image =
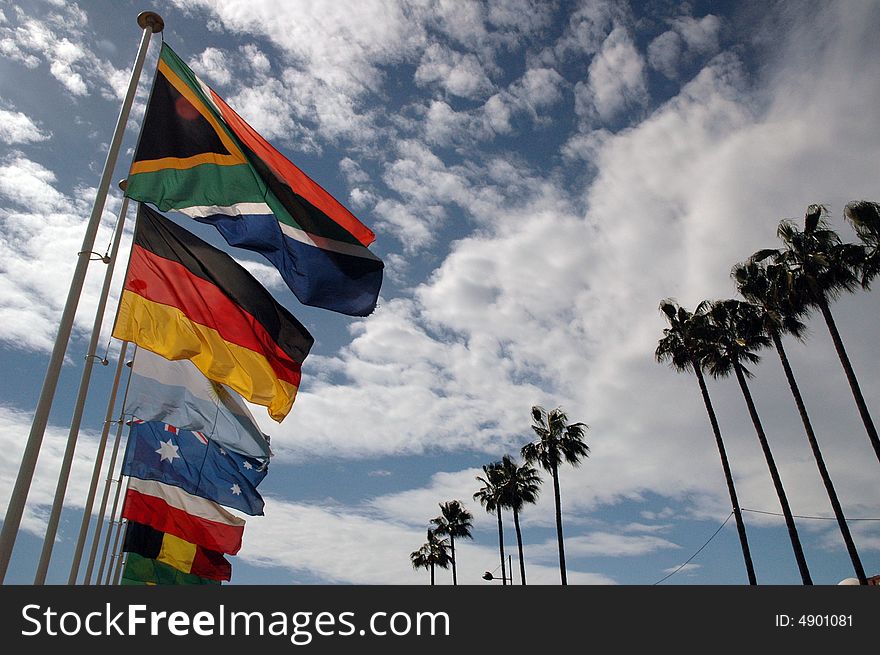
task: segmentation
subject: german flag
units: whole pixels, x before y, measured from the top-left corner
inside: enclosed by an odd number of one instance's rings
[[[301,380],[301,365],[315,341],[305,327],[248,272],[227,254],[203,241],[145,205],[140,203],[133,246],[113,334],[115,338],[131,342],[170,360],[189,359],[207,378],[229,386],[251,402],[266,406],[272,418],[280,422],[290,411]]]
[[[145,524],[129,521],[126,530],[123,550],[130,553],[135,553],[146,559],[151,559],[174,568],[182,573],[219,581],[227,581],[231,579],[231,564],[221,553],[209,550],[168,533],[163,533]]]

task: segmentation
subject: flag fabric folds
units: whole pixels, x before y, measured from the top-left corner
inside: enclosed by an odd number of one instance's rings
[[[163,43],[154,84],[129,175],[126,196],[156,205],[161,211],[177,210],[199,221],[214,225],[230,245],[258,252],[277,268],[285,281],[301,303],[355,316],[366,316],[374,311],[382,282],[384,263],[367,248],[376,236],[341,204],[266,141],[194,74],[169,46]]]
[[[123,506],[122,517],[135,522],[146,524],[158,531],[168,533],[207,549],[234,555],[240,550],[245,520],[232,514],[215,502],[190,494],[178,487],[151,480],[143,480],[131,477]]]
[[[231,579],[231,563],[220,553],[211,551],[170,534],[158,531],[147,525],[135,522],[128,522],[125,535],[123,550],[171,567],[184,574],[190,574],[203,578],[220,581],[227,581]]]
[[[301,378],[301,366],[314,341],[304,326],[286,309],[248,272],[227,254],[205,242],[145,205],[140,203],[131,255],[113,333],[114,337],[132,342],[170,360],[189,359],[207,378],[230,387],[252,402],[266,406],[271,418],[281,422],[291,409]]]
[[[168,424],[159,422],[132,422],[122,474],[146,480],[154,480],[179,487],[189,493],[241,511],[251,515],[263,515],[264,502],[256,488],[268,473],[268,467],[256,459],[244,457],[223,448],[200,432],[181,430]]]
[[[119,584],[124,585],[219,585],[220,581],[210,578],[206,578],[190,573],[185,573],[163,562],[154,559],[146,558],[134,552],[129,552],[126,556],[126,561]]]
[[[140,347],[135,354],[123,413],[144,421],[160,420],[186,430],[199,431],[221,446],[236,453],[266,461],[270,456],[269,437],[260,430],[248,408],[238,394],[223,385],[206,378],[189,359],[170,361]]]

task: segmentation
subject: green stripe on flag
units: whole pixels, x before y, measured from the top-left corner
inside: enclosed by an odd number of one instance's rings
[[[121,585],[220,585],[219,581],[207,579],[193,574],[184,573],[171,566],[153,559],[146,558],[133,552],[128,552],[126,561],[121,581]]]

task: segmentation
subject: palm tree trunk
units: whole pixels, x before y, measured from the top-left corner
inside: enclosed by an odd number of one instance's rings
[[[556,463],[556,453],[554,448],[550,451],[551,465],[551,474],[553,482],[555,505],[559,559],[560,564],[561,582],[562,585],[567,585],[567,578],[564,549],[561,507],[561,499],[558,478],[558,469]]]
[[[738,362],[734,362],[733,366],[761,446],[764,453],[774,486],[778,495],[796,559],[804,585],[813,585],[793,518],[778,471],[749,390],[741,367]]]
[[[526,584],[526,579],[524,561],[523,548],[520,525],[519,521],[518,510],[514,507],[513,512],[514,522],[517,540],[519,554],[519,558],[521,577],[521,584],[525,586]],[[512,582],[512,571],[511,573],[511,584]]]
[[[501,561],[502,581],[503,586],[507,584],[507,579],[505,563],[505,558],[503,538],[503,531],[500,505],[497,509],[498,524],[500,557]]]
[[[824,484],[842,535],[856,574],[860,584],[867,584],[867,578],[850,532],[837,495],[828,472],[803,401],[797,385],[786,354],[784,350],[780,335],[776,332],[772,332],[772,337],[804,426],[806,434]]]
[[[833,341],[839,358],[843,367],[860,415],[878,460],[880,460],[880,438],[872,420],[853,369],[827,302],[822,298],[818,303]]]
[[[435,586],[435,574],[434,565],[433,562],[430,566],[430,574],[431,586]]]
[[[450,533],[450,541],[451,555],[452,569],[453,585],[457,587],[457,579],[456,564],[455,553],[454,536]]]
[[[745,527],[735,488],[733,479],[717,419],[710,399],[705,381],[701,370],[697,364],[693,362],[693,367],[698,380],[701,392],[710,420],[720,457],[734,513],[748,578],[750,585],[757,585],[756,577],[748,543]]]

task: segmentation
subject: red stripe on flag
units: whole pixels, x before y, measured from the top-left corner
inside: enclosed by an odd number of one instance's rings
[[[163,499],[128,488],[122,514],[123,518],[148,525],[161,532],[167,532],[187,541],[221,553],[236,554],[240,548],[245,525],[233,526],[195,516],[170,505]]]
[[[161,257],[136,244],[132,249],[124,288],[150,301],[178,309],[191,321],[215,330],[223,340],[248,349],[263,357],[279,378],[298,387],[301,377],[301,365],[281,349],[258,320],[234,302],[215,285],[193,274],[182,264]]]
[[[221,110],[223,119],[241,141],[269,166],[272,171],[294,191],[350,233],[365,246],[369,246],[375,239],[375,234],[355,217],[348,209],[279,152],[249,125],[218,95],[211,89],[213,101]]]

